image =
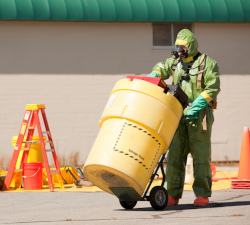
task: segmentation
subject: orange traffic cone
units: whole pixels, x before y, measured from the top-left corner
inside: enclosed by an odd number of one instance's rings
[[[250,180],[250,136],[249,129],[248,127],[244,127],[243,136],[242,142],[240,159],[239,163],[239,167],[238,180]]]
[[[250,189],[250,134],[249,129],[248,127],[244,127],[243,134],[241,149],[240,161],[239,162],[238,180],[234,181],[232,181],[232,188],[246,189]]]

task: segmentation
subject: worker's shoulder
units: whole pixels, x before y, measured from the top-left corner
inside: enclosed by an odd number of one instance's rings
[[[174,57],[170,57],[166,59],[165,63],[171,64],[175,64],[176,63],[176,59],[172,58]]]
[[[204,61],[206,65],[207,63],[207,66],[217,66],[218,65],[217,61],[213,59],[206,53],[200,53],[200,55],[197,60],[200,62],[203,57],[204,57]]]

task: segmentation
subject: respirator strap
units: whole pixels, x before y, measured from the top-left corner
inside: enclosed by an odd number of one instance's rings
[[[181,88],[182,81],[184,80],[188,81],[187,80],[189,81],[190,79],[189,72],[194,62],[195,61],[191,61],[186,69],[185,73],[180,76],[178,80],[178,83]]]

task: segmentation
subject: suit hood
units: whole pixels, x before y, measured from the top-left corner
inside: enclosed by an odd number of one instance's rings
[[[190,57],[191,56],[193,57],[197,55],[198,51],[198,44],[197,40],[194,35],[191,31],[187,29],[182,29],[178,34],[176,40],[175,45],[185,45],[187,47],[189,54],[188,56]]]

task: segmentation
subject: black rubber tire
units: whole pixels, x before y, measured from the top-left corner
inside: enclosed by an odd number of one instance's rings
[[[161,186],[154,186],[150,192],[149,200],[152,207],[156,210],[162,210],[167,206],[168,200],[168,194],[165,188]]]
[[[121,206],[126,209],[133,209],[134,207],[137,203],[137,201],[120,201]]]

